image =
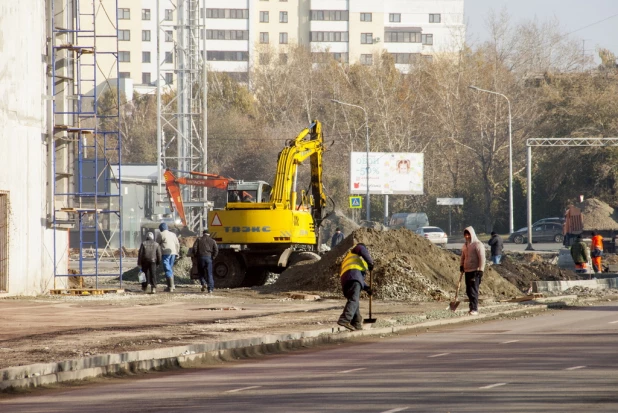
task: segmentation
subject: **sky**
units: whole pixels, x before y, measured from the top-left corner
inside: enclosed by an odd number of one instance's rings
[[[485,21],[488,11],[492,9],[499,13],[504,6],[515,23],[536,19],[540,22],[556,17],[565,33],[575,32],[569,36],[579,41],[585,48],[586,54],[593,55],[598,62],[596,49],[600,47],[608,49],[618,56],[618,0],[464,0],[465,10],[465,20],[467,24],[467,39],[469,43],[474,44],[488,40],[488,32]]]

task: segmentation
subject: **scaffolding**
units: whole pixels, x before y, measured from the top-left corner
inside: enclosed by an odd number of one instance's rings
[[[122,288],[122,254],[114,254],[115,250],[122,251],[121,186],[121,143],[119,131],[120,111],[120,88],[118,72],[118,0],[50,0],[48,23],[48,45],[51,57],[49,74],[51,85],[51,120],[49,146],[51,164],[48,223],[54,230],[54,278],[73,276],[95,276],[95,288],[99,288],[99,276],[117,276]],[[111,257],[112,268],[100,273],[102,257]],[[71,229],[78,238],[76,251],[71,251]],[[60,268],[60,263],[68,262],[67,268]]]
[[[176,96],[165,104],[161,104],[161,86],[162,79],[159,69],[157,75],[157,89],[158,111],[157,134],[159,145],[159,165],[165,164],[181,171],[186,171],[185,175],[190,177],[189,172],[207,172],[207,99],[205,13],[206,2],[202,0],[177,0],[176,5],[175,45]],[[204,227],[208,205],[206,188],[185,186],[182,190],[188,227],[199,234]],[[158,18],[157,43],[168,27]],[[176,144],[174,155],[169,156],[165,153],[174,139]],[[164,194],[161,184],[162,171],[159,171],[159,194]],[[168,131],[169,144],[165,142],[164,130]],[[158,62],[163,63],[162,58],[158,56]],[[159,1],[156,8],[159,12]]]

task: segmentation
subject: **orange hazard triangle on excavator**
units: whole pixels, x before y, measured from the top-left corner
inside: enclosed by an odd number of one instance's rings
[[[215,213],[215,214],[210,225],[213,226],[222,226],[222,224],[219,217],[218,218],[218,214]]]

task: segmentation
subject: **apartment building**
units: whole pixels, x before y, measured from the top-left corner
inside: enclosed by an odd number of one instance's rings
[[[307,46],[316,54],[327,53],[342,63],[372,64],[374,55],[384,50],[392,54],[399,69],[403,71],[419,58],[429,58],[436,53],[457,51],[462,47],[465,39],[464,0],[203,0],[199,2],[201,23],[206,29],[200,29],[200,39],[206,38],[207,59],[210,70],[226,72],[240,79],[246,79],[251,66],[263,63],[268,50],[278,53],[280,59],[285,59],[289,45],[298,44]],[[156,79],[156,13],[154,1],[139,0],[120,0],[119,43],[119,66],[121,77],[132,79],[137,91],[152,89]],[[159,13],[163,27],[161,41],[161,84],[174,85],[175,42],[176,6],[170,0],[161,0]]]

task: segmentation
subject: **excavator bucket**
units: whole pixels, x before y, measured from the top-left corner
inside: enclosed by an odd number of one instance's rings
[[[179,186],[177,182],[175,177],[171,171],[167,170],[164,173],[164,177],[166,186],[166,190],[169,198],[172,211],[176,210],[181,219],[182,223],[186,226],[186,219],[184,210],[184,206]]]

